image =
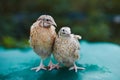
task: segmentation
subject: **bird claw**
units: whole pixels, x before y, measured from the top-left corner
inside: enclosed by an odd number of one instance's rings
[[[76,66],[75,64],[74,66],[70,67],[69,70],[73,70],[74,68],[75,72],[77,72],[78,68],[80,70],[84,70],[86,68]]]
[[[32,68],[30,69],[32,70],[36,70],[36,72],[37,72],[42,69],[44,70],[48,70],[42,65],[40,65],[40,66]]]
[[[59,69],[60,66],[57,64],[50,63],[48,66],[49,67],[49,71],[50,71],[55,68]]]
[[[50,68],[48,70],[50,71],[55,68],[55,65],[49,65],[48,67]]]
[[[56,63],[55,68],[59,69],[60,67],[58,63],[57,65]]]

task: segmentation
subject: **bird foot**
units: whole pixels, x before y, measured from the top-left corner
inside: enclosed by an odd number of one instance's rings
[[[59,69],[60,67],[58,62],[55,66],[55,68]]]
[[[74,66],[70,67],[69,70],[73,70],[74,68],[75,72],[77,72],[78,68],[80,70],[84,70],[86,68],[76,66],[75,64]]]
[[[55,68],[59,69],[60,66],[57,64],[53,64],[52,62],[50,63],[49,63],[48,67],[50,68],[48,69],[49,71]]]
[[[40,66],[32,68],[30,69],[32,70],[36,70],[36,72],[37,72],[42,69],[44,70],[48,70],[43,66],[45,65],[40,65]]]

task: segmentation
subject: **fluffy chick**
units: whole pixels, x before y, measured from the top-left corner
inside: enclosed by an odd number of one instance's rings
[[[85,69],[81,67],[77,67],[75,63],[75,62],[79,57],[80,45],[78,39],[81,39],[81,36],[77,35],[71,34],[71,31],[69,27],[62,27],[59,32],[57,37],[56,38],[54,46],[54,49],[53,54],[55,58],[58,62],[57,66],[58,65],[59,68],[59,63],[61,63],[65,66],[70,67],[69,70],[75,69],[75,72],[77,72],[77,69]]]
[[[30,34],[30,41],[29,39],[30,44],[32,47],[35,53],[41,57],[41,61],[39,66],[34,68],[32,68],[32,70],[36,70],[36,72],[40,70],[41,69],[45,69],[46,71],[46,69],[43,64],[43,60],[51,56],[51,55],[53,48],[54,41],[56,36],[55,27],[56,26],[57,26],[53,18],[49,15],[41,15],[35,23],[33,23],[32,27],[31,25]],[[51,60],[50,60],[49,64],[50,70],[53,68],[53,64]]]

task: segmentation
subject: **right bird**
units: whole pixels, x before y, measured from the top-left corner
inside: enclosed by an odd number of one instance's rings
[[[67,67],[70,67],[69,70],[73,70],[74,69],[76,73],[77,71],[77,69],[83,69],[81,70],[86,69],[81,67],[76,66],[76,63],[75,63],[78,58],[79,58],[80,46],[78,39],[81,39],[81,36],[77,35],[71,34],[71,31],[69,27],[62,27],[58,33],[58,37],[57,35],[54,45],[54,47],[53,54],[55,58],[58,62],[59,63],[55,65],[59,68],[60,66],[58,65],[62,64]]]

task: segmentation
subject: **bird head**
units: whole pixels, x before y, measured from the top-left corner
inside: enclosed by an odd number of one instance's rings
[[[53,25],[53,26],[57,27],[57,25],[54,20],[50,15],[41,15],[38,19],[37,21],[39,21],[39,25],[42,27],[44,27],[48,28]]]
[[[58,35],[61,36],[66,37],[70,36],[71,32],[71,29],[68,27],[62,27],[59,32]]]

